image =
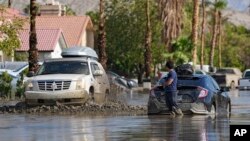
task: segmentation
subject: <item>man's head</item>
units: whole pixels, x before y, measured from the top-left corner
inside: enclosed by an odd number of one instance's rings
[[[168,71],[174,68],[174,65],[173,61],[170,60],[166,62],[166,66],[167,70]]]

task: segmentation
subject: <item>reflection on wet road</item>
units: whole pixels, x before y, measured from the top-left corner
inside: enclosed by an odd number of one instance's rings
[[[232,99],[232,114],[230,118],[226,116],[217,116],[185,115],[181,117],[172,118],[168,115],[154,116],[149,116],[145,115],[141,116],[103,116],[71,115],[64,116],[34,115],[22,115],[4,114],[0,115],[0,140],[3,141],[76,141],[125,141],[133,140],[140,141],[174,141],[178,140],[183,141],[229,141],[229,127],[230,123],[234,123],[243,122],[249,125],[250,113],[250,92],[245,91],[243,92],[234,91],[229,94]],[[147,105],[147,95],[127,94],[125,97],[129,104],[135,104],[137,100],[142,104]]]

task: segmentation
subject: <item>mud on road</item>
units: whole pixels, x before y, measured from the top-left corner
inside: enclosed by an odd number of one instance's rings
[[[36,106],[31,107],[26,105],[24,100],[10,101],[0,100],[0,114],[12,113],[16,114],[20,113],[21,114],[37,114],[35,113],[42,114],[93,114],[98,115],[119,114],[127,115],[134,114],[147,114],[147,106],[145,105],[131,105],[127,104],[127,101],[124,95],[126,94],[120,92],[117,95],[115,99],[108,100],[108,101],[102,104],[99,104],[91,102],[87,102],[81,105],[66,105],[56,102],[55,101],[55,105],[49,106],[48,105]],[[118,91],[114,91],[116,92],[118,93]]]

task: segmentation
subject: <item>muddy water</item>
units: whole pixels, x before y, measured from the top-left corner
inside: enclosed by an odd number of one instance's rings
[[[229,117],[225,115],[213,116],[195,116],[185,115],[181,117],[172,118],[166,115],[158,116],[136,115],[115,115],[103,116],[73,115],[49,115],[27,114],[0,114],[0,141],[77,141],[135,141],[174,141],[178,140],[183,141],[229,141],[229,127],[230,123],[241,123],[250,124],[249,120],[250,118],[250,92],[246,91],[243,92],[233,91],[229,94],[232,100],[232,115]],[[138,104],[147,105],[147,95],[139,94],[125,93],[123,101],[133,105]]]

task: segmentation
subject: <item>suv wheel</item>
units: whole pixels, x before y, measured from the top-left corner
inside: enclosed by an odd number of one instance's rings
[[[95,102],[94,93],[94,89],[91,87],[89,91],[90,97],[90,102]]]

